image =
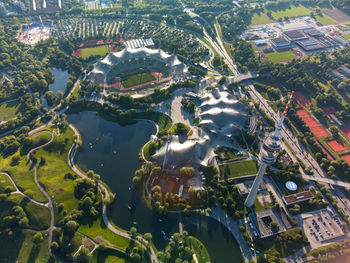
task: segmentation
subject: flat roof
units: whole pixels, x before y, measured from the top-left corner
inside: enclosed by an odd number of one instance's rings
[[[302,202],[308,200],[313,199],[314,196],[313,196],[312,192],[308,190],[308,191],[301,192],[294,194],[286,196],[283,197],[283,201],[284,201],[286,205],[289,205]]]
[[[291,42],[286,39],[287,38],[281,37],[277,37],[279,38],[275,38],[270,41],[274,42],[276,44],[288,44]]]
[[[293,40],[296,40],[305,38],[305,35],[303,31],[301,30],[290,30],[288,31],[283,31],[283,34],[287,36],[289,38]]]
[[[304,40],[298,41],[296,43],[304,49],[304,50],[309,51],[321,49],[325,47],[325,46],[320,43],[320,42],[313,39],[308,39]]]

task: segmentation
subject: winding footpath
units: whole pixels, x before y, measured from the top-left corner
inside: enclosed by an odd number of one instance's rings
[[[46,132],[50,134],[51,136],[50,140],[46,143],[30,150],[27,155],[27,158],[33,168],[34,174],[34,179],[35,183],[47,199],[48,200],[47,207],[49,208],[50,212],[51,219],[49,228],[47,229],[49,233],[48,242],[49,248],[50,248],[51,247],[52,239],[52,233],[54,229],[54,212],[53,205],[51,197],[47,192],[40,184],[37,177],[37,168],[31,158],[32,153],[48,145],[54,140],[54,136],[52,132],[47,130],[42,130],[32,134],[42,133],[40,132]],[[49,249],[50,253],[51,253],[51,250]]]

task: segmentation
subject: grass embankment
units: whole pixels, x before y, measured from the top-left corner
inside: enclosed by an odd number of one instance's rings
[[[130,257],[125,254],[119,252],[115,250],[109,249],[104,250],[106,251],[101,251],[97,249],[98,250],[95,250],[92,256],[92,263],[130,263],[134,262]]]
[[[33,236],[37,233],[32,231],[26,230],[16,230],[11,237],[4,233],[0,234],[0,256],[1,262],[23,262],[40,263],[49,261],[49,250],[48,246],[47,233],[43,233],[44,240],[36,247],[33,242]]]
[[[270,23],[273,23],[274,21],[268,17],[265,13],[263,13],[257,14],[256,12],[252,18],[251,25],[258,25]]]
[[[153,81],[156,79],[151,73],[149,70],[144,70],[146,71],[138,72],[138,73],[122,77],[121,79],[122,85],[123,83],[124,88],[128,88],[136,86],[149,82]]]
[[[225,179],[232,178],[249,175],[253,175],[257,173],[259,168],[257,161],[253,160],[249,160],[247,161],[240,161],[224,164],[219,166],[221,178]]]
[[[282,62],[287,61],[289,61],[297,57],[290,51],[281,51],[283,52],[279,52],[267,53],[265,54],[270,61],[274,63]]]
[[[81,51],[81,57],[84,59],[88,58],[88,57],[97,55],[102,56],[106,55],[109,51],[109,50],[108,46],[104,46],[106,45],[102,46],[101,46],[89,48],[82,48]]]
[[[0,121],[6,121],[15,118],[17,114],[22,113],[24,112],[25,108],[20,102],[19,100],[14,100],[0,105]]]

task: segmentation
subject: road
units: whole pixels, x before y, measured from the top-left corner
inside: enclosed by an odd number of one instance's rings
[[[280,134],[282,138],[286,141],[296,155],[297,158],[307,167],[311,167],[314,173],[315,177],[326,177],[325,173],[314,158],[311,156],[305,148],[292,133],[284,124],[282,130]],[[254,86],[250,84],[247,86],[249,94],[254,101],[259,103],[262,110],[275,121],[276,125],[279,122],[280,118],[279,114],[274,112],[274,111],[268,103],[268,101],[263,98],[256,90]]]

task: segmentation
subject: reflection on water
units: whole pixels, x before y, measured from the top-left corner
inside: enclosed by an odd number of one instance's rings
[[[82,169],[86,171],[90,169],[101,175],[102,180],[107,183],[116,195],[116,201],[111,210],[111,216],[116,225],[125,229],[135,226],[139,233],[143,233],[150,232],[153,236],[154,243],[161,249],[165,246],[172,234],[179,231],[179,216],[175,215],[164,218],[160,217],[147,208],[141,197],[132,187],[132,178],[134,173],[139,167],[138,155],[141,148],[149,139],[151,134],[157,132],[155,127],[150,121],[141,121],[125,126],[112,122],[104,120],[93,112],[83,112],[67,116],[68,120],[74,124],[80,132],[83,140],[83,150],[77,154],[77,163]],[[242,262],[240,251],[234,239],[227,229],[213,219],[202,216],[195,215],[188,217],[183,217],[183,221],[184,229],[201,240],[207,248],[213,263]]]

